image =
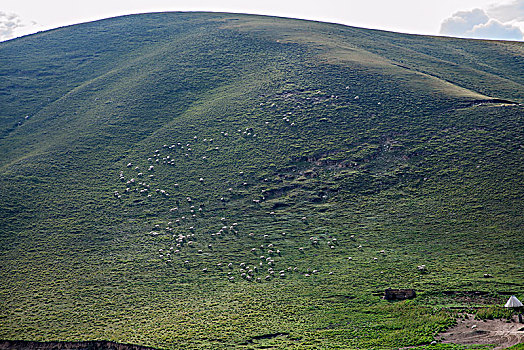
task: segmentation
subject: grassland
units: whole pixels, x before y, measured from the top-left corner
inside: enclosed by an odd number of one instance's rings
[[[524,47],[521,43],[480,41],[405,35],[322,23],[246,15],[198,13],[161,13],[114,18],[40,33],[0,44],[0,262],[0,339],[39,340],[108,340],[167,348],[343,348],[388,349],[412,346],[440,349],[463,349],[453,345],[427,346],[438,332],[454,323],[452,307],[471,307],[474,303],[442,296],[445,290],[491,292],[496,303],[504,299],[497,292],[514,292],[523,300],[524,273],[522,269],[524,193],[524,138],[523,131]],[[420,296],[410,302],[388,303],[375,294],[388,287],[414,287]],[[425,274],[416,268],[426,264]]]

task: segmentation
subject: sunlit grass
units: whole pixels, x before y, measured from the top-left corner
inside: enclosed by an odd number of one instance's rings
[[[428,349],[464,349],[454,345],[428,345],[437,333],[454,323],[454,309],[478,304],[441,294],[445,290],[490,291],[494,303],[501,302],[498,292],[517,292],[522,286],[522,197],[522,106],[478,105],[485,96],[518,100],[522,95],[522,73],[509,62],[520,58],[503,49],[505,44],[399,35],[300,21],[214,14],[158,14],[120,18],[58,30],[1,44],[3,85],[0,151],[0,339],[53,340],[109,340],[168,348],[396,348],[421,345]],[[378,296],[387,288],[415,288],[419,296],[410,302],[388,303]],[[426,264],[426,274],[416,268]]]

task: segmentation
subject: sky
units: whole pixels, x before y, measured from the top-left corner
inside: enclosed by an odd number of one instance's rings
[[[405,33],[453,36],[472,38],[513,40],[524,41],[524,0],[344,0],[256,0],[76,0],[12,0],[0,2],[0,41],[58,27],[127,14],[170,11],[204,11],[261,14],[338,23],[360,27],[386,30]]]

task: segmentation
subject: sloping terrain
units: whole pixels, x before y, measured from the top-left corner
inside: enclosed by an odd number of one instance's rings
[[[524,275],[521,256],[523,252],[524,172],[524,44],[405,35],[323,23],[260,16],[208,13],[161,13],[120,17],[49,31],[0,43],[0,339],[43,341],[56,340],[73,341],[106,340],[165,348],[395,348],[430,343],[438,332],[453,323],[452,315],[438,304],[442,290],[474,290],[522,293]],[[416,288],[420,297],[412,301],[390,304],[374,294],[388,287]]]

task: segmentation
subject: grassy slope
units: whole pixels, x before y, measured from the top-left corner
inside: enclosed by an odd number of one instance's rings
[[[523,107],[479,102],[497,98],[523,102],[523,44],[412,36],[304,21],[239,15],[171,13],[121,17],[38,34],[0,44],[0,115],[0,209],[1,277],[0,338],[43,340],[106,339],[172,348],[281,346],[286,347],[396,347],[426,343],[438,329],[449,323],[449,315],[427,304],[439,304],[439,289],[518,291],[523,285],[522,263],[516,257],[522,254]],[[388,287],[412,287],[425,291],[419,301],[389,305],[370,293]],[[285,277],[266,280],[267,262],[255,274],[263,283],[243,280],[239,264],[257,265],[271,248],[275,271],[286,270]],[[176,236],[194,234],[177,248]],[[427,264],[429,274],[418,274],[416,265]],[[290,334],[261,340],[252,337],[280,333]],[[484,273],[494,274],[494,279],[481,278]],[[310,244],[310,237],[317,237],[317,246]]]

